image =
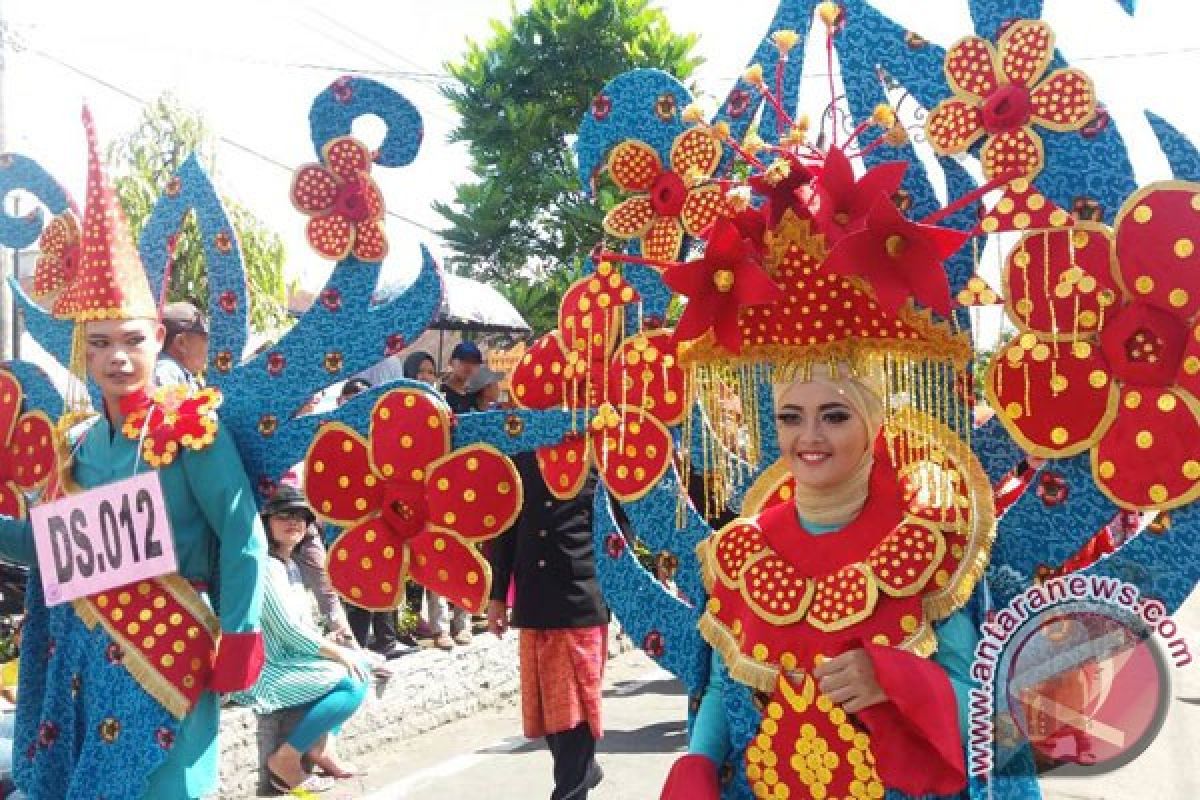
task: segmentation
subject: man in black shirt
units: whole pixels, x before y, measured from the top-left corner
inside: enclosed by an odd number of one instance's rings
[[[458,415],[475,411],[475,399],[468,389],[468,384],[483,363],[483,356],[478,346],[474,342],[464,341],[456,345],[452,352],[449,364],[449,375],[439,388],[451,410]]]
[[[524,486],[524,505],[513,527],[490,543],[488,552],[494,579],[488,613],[489,630],[502,637],[510,625],[520,629],[520,668],[524,734],[529,738],[546,738],[553,757],[555,788],[550,800],[584,800],[603,775],[594,757],[597,738],[602,737],[601,696],[604,664],[607,658],[607,627],[609,616],[597,579],[592,540],[592,509],[596,480],[593,473],[575,498],[561,501],[552,496],[541,475],[533,453],[522,453],[514,458]],[[510,579],[515,583],[515,599],[510,618],[507,601]]]

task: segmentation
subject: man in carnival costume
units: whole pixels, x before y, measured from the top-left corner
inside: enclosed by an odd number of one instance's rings
[[[68,404],[59,475],[46,490],[46,499],[118,482],[144,471],[157,470],[167,508],[179,572],[47,607],[37,580],[31,580],[16,731],[14,769],[17,786],[36,800],[66,798],[197,798],[217,790],[218,694],[252,687],[263,662],[260,622],[262,566],[266,550],[252,491],[231,437],[218,423],[219,392],[182,385],[153,390],[153,373],[165,332],[123,214],[101,170],[90,113],[83,111],[89,149],[88,186],[78,265],[57,288],[53,315],[76,323],[71,363],[76,379],[95,383],[102,405],[88,414],[79,387]],[[0,555],[31,565],[37,560],[23,501],[4,505],[8,515],[0,517]]]

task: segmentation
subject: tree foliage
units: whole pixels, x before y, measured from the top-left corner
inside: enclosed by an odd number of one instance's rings
[[[434,206],[450,224],[442,233],[464,273],[502,285],[540,278],[565,270],[600,239],[602,213],[597,204],[584,198],[569,143],[594,96],[611,78],[636,67],[657,67],[685,80],[701,60],[690,55],[697,36],[674,34],[664,14],[647,0],[533,0],[532,6],[506,23],[492,22],[492,38],[485,43],[471,42],[460,61],[445,66],[457,82],[442,90],[463,119],[450,138],[468,144],[475,181],[457,186],[454,203]]]
[[[194,152],[211,177],[216,180],[213,138],[200,116],[182,107],[171,95],[165,94],[146,106],[136,128],[112,143],[108,159],[117,196],[128,218],[135,237],[139,237],[157,199],[184,161]],[[287,322],[286,304],[287,290],[283,275],[285,252],[282,240],[252,213],[234,200],[223,196],[222,203],[238,238],[245,267],[251,308],[250,321],[255,331],[275,331]],[[169,301],[190,300],[206,310],[209,303],[206,268],[200,232],[193,215],[188,213],[175,242],[167,292]]]

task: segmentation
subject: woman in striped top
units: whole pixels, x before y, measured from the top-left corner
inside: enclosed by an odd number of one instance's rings
[[[311,603],[291,554],[315,519],[299,491],[285,484],[263,508],[264,527],[268,535],[271,557],[266,568],[262,626],[267,660],[256,686],[232,698],[262,714],[286,708],[305,707],[304,715],[283,744],[266,760],[272,787],[282,792],[300,789],[311,792],[327,791],[333,784],[332,778],[347,778],[357,774],[354,767],[338,759],[333,735],[357,710],[365,699],[371,668],[366,653],[340,646],[324,638],[314,623]],[[309,775],[301,760],[306,757],[327,776]]]

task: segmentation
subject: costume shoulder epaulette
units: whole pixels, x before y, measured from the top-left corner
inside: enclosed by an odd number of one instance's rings
[[[141,457],[154,468],[169,466],[183,449],[199,451],[208,447],[215,441],[219,425],[217,411],[223,399],[219,390],[213,387],[193,388],[182,383],[157,389],[146,404],[128,414],[122,427],[123,436],[141,442]]]

